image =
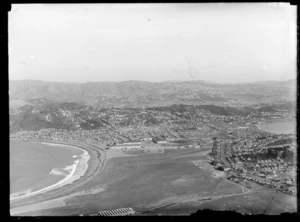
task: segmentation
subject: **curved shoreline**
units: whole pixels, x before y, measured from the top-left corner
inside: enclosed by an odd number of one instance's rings
[[[94,179],[94,177],[100,174],[103,170],[105,166],[106,160],[106,152],[100,147],[96,147],[92,145],[86,144],[75,144],[74,146],[78,145],[77,146],[87,151],[91,157],[90,161],[91,161],[86,172],[82,177],[82,179],[74,181],[74,183],[62,187],[58,189],[59,195],[53,194],[55,196],[52,196],[53,190],[40,195],[34,196],[31,198],[25,198],[19,201],[15,201],[16,205],[15,204],[11,205],[10,212],[12,216],[20,215],[20,214],[42,210],[60,207],[66,206],[66,200],[74,196],[78,195],[78,192],[72,192],[75,190]],[[55,144],[61,144],[73,146],[73,141],[61,141]],[[52,141],[47,140],[50,144]],[[41,197],[41,199],[33,199]],[[21,205],[16,203],[21,202]],[[23,140],[24,141],[31,141],[29,140]],[[37,141],[40,142],[45,142],[43,141]],[[57,141],[53,141],[54,143]]]
[[[273,129],[267,129],[272,126],[267,126],[273,124],[278,124],[282,123],[289,124],[287,123],[292,122],[292,124],[296,123],[296,119],[295,121],[290,120],[284,121],[285,120],[281,120],[279,121],[275,121],[263,123],[254,124],[257,128],[258,129],[265,132],[278,135],[283,134],[295,134],[296,132],[296,126],[295,124],[295,129],[289,129],[282,131],[283,130]]]
[[[66,177],[51,185],[33,192],[28,192],[23,195],[19,195],[25,192],[13,193],[15,194],[10,194],[10,201],[20,200],[29,197],[34,196],[38,194],[44,193],[48,191],[56,189],[66,185],[72,183],[80,178],[85,174],[88,169],[88,162],[90,158],[90,157],[89,153],[85,149],[77,147],[73,145],[66,145],[66,144],[43,142],[31,141],[25,140],[28,142],[32,142],[39,143],[47,145],[64,146],[66,146],[74,148],[79,149],[84,152],[80,156],[80,158],[75,160],[72,166],[66,166],[65,169],[71,168],[71,170]]]

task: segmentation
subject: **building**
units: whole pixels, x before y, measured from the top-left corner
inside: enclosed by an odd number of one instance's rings
[[[131,141],[129,142],[123,143],[119,143],[115,144],[118,146],[121,145],[130,145],[128,146],[133,145],[140,145],[143,143],[140,141]]]
[[[153,137],[152,140],[154,143],[162,144],[166,144],[168,142],[162,137]]]
[[[142,142],[138,141],[136,142],[131,142],[123,143],[119,144],[119,143],[111,147],[110,149],[117,150],[132,149],[137,149],[141,148]]]
[[[115,150],[133,149],[137,149],[141,148],[141,143],[140,145],[136,144],[121,144],[119,145],[115,145],[110,148],[110,149]]]

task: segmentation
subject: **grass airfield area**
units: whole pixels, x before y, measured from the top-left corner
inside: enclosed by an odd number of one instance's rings
[[[65,200],[66,205],[50,209],[24,213],[21,215],[41,216],[56,215],[58,216],[86,214],[95,214],[100,211],[126,207],[131,207],[138,213],[168,215],[188,215],[201,209],[232,210],[242,208],[248,209],[249,208],[265,207],[268,201],[273,195],[267,192],[259,193],[252,193],[238,185],[224,179],[221,174],[218,176],[215,175],[205,156],[207,149],[186,149],[176,150],[167,149],[160,153],[151,153],[127,151],[107,151],[106,155],[107,159],[106,164],[101,174],[95,176],[93,180],[83,186],[76,189],[75,194]],[[194,163],[196,160],[202,162],[201,167],[197,167]],[[278,198],[282,203],[282,198]]]

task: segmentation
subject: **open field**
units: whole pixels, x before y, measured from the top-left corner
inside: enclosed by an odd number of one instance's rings
[[[216,189],[206,195],[209,196],[214,196],[227,195],[243,193],[243,187],[240,186],[225,179],[218,185],[218,187]]]
[[[266,213],[271,214],[278,214],[278,212],[283,212],[281,211],[288,212],[296,212],[297,210],[297,197],[289,195],[279,192],[277,192],[272,202],[268,208]]]
[[[206,198],[204,197],[194,201],[187,202],[183,204],[172,204],[161,207],[145,213],[147,215],[189,215],[198,211],[206,209],[222,211],[235,211],[244,214],[244,213],[259,214],[272,214],[277,215],[284,212],[296,212],[296,197],[295,197],[281,193],[277,193],[271,204],[269,204],[275,194],[276,193],[268,189],[266,189],[259,192],[250,192],[246,194],[238,194],[230,196],[223,196]]]
[[[269,203],[275,193],[276,192],[267,189],[257,192],[250,192],[244,195],[235,195],[227,197],[212,199],[208,201],[200,202],[189,203],[186,207],[199,210],[206,209],[227,211],[229,210],[236,211],[240,213],[246,213],[259,214],[268,213],[269,215],[271,210],[273,214],[279,214],[283,212],[296,212],[296,206],[295,204],[296,198],[285,194],[279,194],[290,200],[289,204],[287,201],[275,201],[273,200],[271,205],[269,208]],[[280,202],[285,202],[285,206]],[[265,211],[268,206],[267,212]]]
[[[87,184],[86,188],[90,188],[96,182],[98,187],[106,185],[106,191],[95,195],[83,197],[74,197],[67,201],[68,204],[76,204],[79,199],[81,205],[90,205],[97,206],[97,211],[101,210],[112,209],[120,207],[132,207],[138,210],[143,210],[143,208],[147,208],[147,204],[158,201],[166,197],[205,192],[220,181],[213,178],[195,167],[187,160],[200,158],[198,157],[192,157],[177,159],[172,159],[172,157],[182,154],[187,151],[170,150],[163,153],[142,155],[137,157],[114,158],[107,162],[105,169],[100,177],[91,184]],[[90,212],[91,207],[87,208]]]

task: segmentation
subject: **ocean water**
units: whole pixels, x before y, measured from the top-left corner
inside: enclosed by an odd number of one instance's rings
[[[29,142],[25,141],[10,141],[10,194],[24,194],[42,189],[56,183],[64,178],[69,174],[70,170],[68,166],[72,165],[77,158],[76,157],[81,155],[83,151],[79,149],[75,149],[71,147],[58,145],[53,146],[53,145]]]
[[[296,120],[279,120],[277,121],[272,121],[271,123],[259,124],[258,123],[258,128],[264,131],[265,131],[276,134],[296,134]]]

